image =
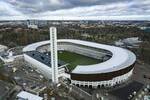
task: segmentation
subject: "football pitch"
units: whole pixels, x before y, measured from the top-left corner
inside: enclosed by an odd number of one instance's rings
[[[100,60],[89,57],[75,53],[66,51],[59,51],[58,56],[59,59],[69,64],[68,67],[69,70],[73,70],[77,65],[87,65],[96,64],[100,62]]]

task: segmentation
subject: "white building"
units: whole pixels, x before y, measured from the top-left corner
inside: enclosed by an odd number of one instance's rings
[[[25,91],[21,91],[21,92],[17,94],[17,100],[43,100],[43,98],[37,95],[35,95]]]
[[[129,78],[132,74],[134,68],[134,64],[136,59],[136,56],[131,51],[121,48],[118,47],[101,44],[86,41],[69,39],[61,39],[57,41],[58,43],[58,47],[57,45],[58,51],[63,50],[68,51],[87,56],[98,59],[104,56],[104,55],[108,55],[111,56],[110,59],[107,60],[101,63],[99,63],[91,65],[77,65],[76,67],[70,74],[71,83],[76,85],[83,86],[94,87],[103,86],[110,87],[120,83],[124,82],[129,79]],[[23,49],[24,52],[33,51],[42,51],[43,49],[47,51],[50,51],[49,40],[48,41],[44,41],[31,44],[27,46]],[[30,63],[32,63],[34,62],[31,62],[33,58],[32,57],[28,58],[26,54],[24,54],[25,60]],[[50,71],[46,71],[50,68],[45,66],[45,71],[43,68],[43,73],[47,73],[49,77],[51,74],[51,72]],[[42,66],[35,65],[37,66],[35,66],[37,69],[41,69]],[[64,74],[59,74],[59,77],[64,75],[65,76],[63,71],[63,73]],[[107,51],[107,53],[102,52],[102,50]],[[36,65],[38,63],[36,62],[35,62]],[[60,73],[60,69],[59,72]]]
[[[28,20],[27,23],[27,27],[30,28],[34,29],[38,29],[37,21],[35,20]]]

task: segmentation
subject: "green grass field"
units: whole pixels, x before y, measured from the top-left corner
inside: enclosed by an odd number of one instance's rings
[[[82,55],[70,52],[66,51],[59,51],[58,56],[59,59],[67,63],[69,63],[68,68],[70,70],[74,69],[77,65],[88,65],[95,64],[100,62],[100,60],[92,58]]]

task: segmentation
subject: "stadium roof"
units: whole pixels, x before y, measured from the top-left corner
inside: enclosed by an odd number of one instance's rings
[[[61,39],[57,41],[60,42],[65,42],[81,45],[83,45],[95,48],[107,50],[111,52],[112,53],[112,57],[108,60],[104,62],[96,64],[90,65],[79,65],[71,72],[74,73],[86,74],[101,73],[105,73],[119,70],[127,67],[131,65],[135,62],[136,58],[135,54],[128,50],[121,48],[113,46],[106,45],[104,44],[100,44],[92,42],[84,41],[80,40],[66,39]],[[37,47],[48,44],[50,43],[49,39],[48,41],[44,41],[31,44],[27,46],[23,49],[24,52],[28,51],[32,51],[37,49]]]

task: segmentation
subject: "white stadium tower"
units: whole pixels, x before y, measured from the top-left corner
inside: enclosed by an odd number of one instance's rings
[[[58,83],[58,61],[57,48],[57,35],[56,28],[55,27],[51,27],[50,30],[50,42],[51,56],[51,60],[52,74],[52,82],[57,83]]]
[[[114,86],[114,85],[123,83],[124,82],[129,79],[129,78],[132,74],[133,71],[136,58],[135,54],[128,50],[121,48],[113,46],[91,42],[81,40],[67,39],[61,39],[57,40],[57,48],[53,49],[56,45],[56,44],[52,46],[52,39],[51,41],[51,45],[48,39],[48,41],[43,41],[31,44],[26,46],[23,50],[24,54],[24,58],[27,63],[36,68],[48,79],[52,79],[53,80],[57,83],[58,82],[57,77],[66,77],[70,79],[72,84],[80,86],[95,87],[99,87],[103,86],[108,87]],[[82,55],[93,58],[98,59],[104,56],[104,55],[108,55],[111,57],[107,60],[96,64],[88,65],[77,65],[71,72],[67,73],[66,74],[66,69],[65,67],[67,64],[59,60],[58,59],[58,64],[56,65],[56,63],[51,66],[50,65],[55,62],[54,60],[57,59],[57,55],[56,51],[58,48],[58,51],[67,51]],[[56,71],[55,67],[58,66],[58,72],[55,73],[58,74],[54,77],[57,79],[53,79],[53,71]],[[44,54],[45,51],[49,51],[52,55],[53,54],[55,50],[55,54],[50,57]],[[105,53],[101,51],[106,51]],[[52,60],[51,61],[51,62],[48,61]],[[54,57],[55,59],[53,60]]]

